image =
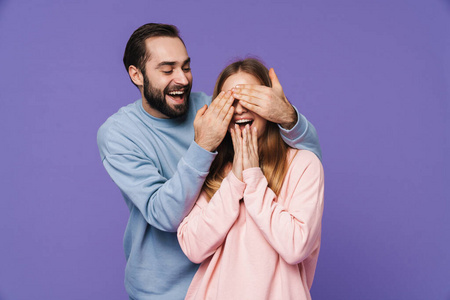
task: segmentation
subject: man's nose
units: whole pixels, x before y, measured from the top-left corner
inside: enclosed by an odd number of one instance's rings
[[[177,72],[175,74],[175,80],[174,78],[175,83],[179,84],[180,85],[188,85],[189,83],[189,81],[186,73],[182,70],[177,70]]]

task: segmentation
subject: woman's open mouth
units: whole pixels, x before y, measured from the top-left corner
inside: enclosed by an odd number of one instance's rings
[[[253,121],[254,120],[248,119],[239,119],[241,120],[236,120],[235,123],[239,125],[240,130],[243,130],[247,124],[250,126],[252,125]]]

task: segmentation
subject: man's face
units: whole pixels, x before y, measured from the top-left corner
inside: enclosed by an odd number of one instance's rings
[[[187,112],[189,105],[189,97],[192,85],[192,76],[190,66],[190,60],[185,47],[179,38],[166,37],[154,37],[146,40],[147,51],[151,54],[145,65],[143,88],[143,92],[145,100],[144,107],[151,115],[160,118],[174,118],[182,116]]]

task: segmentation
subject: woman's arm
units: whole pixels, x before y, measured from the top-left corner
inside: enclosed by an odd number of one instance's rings
[[[200,263],[213,254],[224,241],[230,229],[236,220],[239,214],[239,202],[242,198],[245,187],[245,183],[242,182],[230,171],[228,175],[222,182],[220,187],[208,203],[206,195],[203,191],[192,210],[178,228],[178,241],[183,251],[190,260],[195,263]]]
[[[320,237],[323,208],[324,177],[322,165],[319,160],[313,153],[303,150],[298,153],[292,162],[283,184],[288,198],[282,200],[284,204],[278,203],[277,195],[269,188],[266,179],[260,168],[251,168],[243,171],[244,181],[247,185],[244,194],[244,202],[248,212],[263,234],[267,241],[288,264],[297,264],[307,258],[318,245]]]

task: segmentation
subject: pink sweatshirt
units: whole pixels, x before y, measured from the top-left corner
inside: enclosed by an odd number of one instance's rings
[[[243,171],[243,183],[230,171],[209,203],[203,191],[191,212],[181,224],[178,230],[178,239],[182,249],[191,261],[201,264],[189,288],[186,299],[311,299],[310,292],[319,253],[323,207],[324,176],[321,162],[311,151],[291,149],[288,154],[290,160],[293,157],[278,198],[268,186],[267,181],[260,168],[252,168]]]

